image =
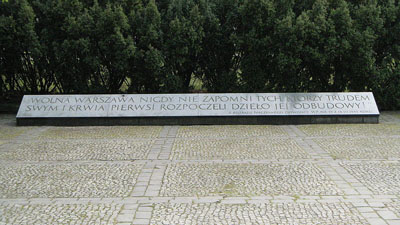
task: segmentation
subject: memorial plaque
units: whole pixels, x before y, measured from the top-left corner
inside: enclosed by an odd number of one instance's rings
[[[118,125],[124,124],[123,119],[129,124],[253,124],[268,123],[279,120],[286,121],[282,124],[299,123],[321,123],[352,122],[356,123],[365,122],[378,123],[379,112],[372,93],[368,92],[354,92],[350,93],[248,93],[226,94],[137,94],[115,95],[28,95],[24,96],[17,115],[18,124],[23,125],[25,121],[31,121],[25,124],[34,125],[33,120],[47,119],[45,124],[50,124],[51,120],[66,121],[87,118],[86,122],[90,121],[98,121],[94,124],[101,124],[99,119],[111,119],[108,121],[119,121]],[[107,122],[103,124],[114,124]]]

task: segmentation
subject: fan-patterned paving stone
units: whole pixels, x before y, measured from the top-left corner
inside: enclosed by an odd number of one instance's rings
[[[224,126],[183,126],[178,129],[177,137],[188,138],[221,137],[250,137],[257,136],[274,137],[278,137],[287,136],[287,134],[283,128],[279,126],[257,125],[228,125]]]
[[[400,119],[400,111],[381,111],[380,114],[381,118],[383,116],[388,116],[386,115],[392,116],[396,118]]]
[[[4,114],[0,114],[0,142],[7,140],[10,140],[15,138],[18,136],[23,134],[32,129],[29,127],[16,127],[15,124],[15,115]]]
[[[0,140],[9,140],[13,139],[18,136],[24,133],[30,129],[31,128],[23,127],[18,127],[4,126],[0,125]]]
[[[54,225],[59,224],[115,224],[117,213],[121,210],[122,206],[121,204],[113,204],[108,204],[34,204],[30,205],[8,204],[0,205],[0,224],[50,224]]]
[[[400,124],[326,124],[320,125],[314,124],[312,125],[300,125],[296,127],[302,131],[302,132],[309,136],[342,136],[346,137],[363,136],[385,136],[400,135]]]
[[[353,163],[347,162],[339,164],[342,166],[353,176],[372,191],[375,195],[400,195],[400,164],[398,163],[369,162]]]
[[[293,139],[272,139],[256,137],[256,138],[235,139],[231,138],[227,139],[209,139],[200,141],[197,139],[181,139],[174,142],[171,159],[300,159],[311,158]]]
[[[382,112],[381,110],[379,118],[379,123],[384,124],[399,124],[400,122],[400,114],[398,112],[390,111],[386,111]]]
[[[394,199],[393,201],[385,204],[387,208],[397,215],[397,217],[399,217],[400,219],[400,199]]]
[[[158,126],[118,126],[104,127],[98,126],[100,127],[64,127],[50,128],[44,132],[40,135],[40,139],[118,139],[141,138],[156,138],[161,131],[162,127]]]
[[[154,141],[155,140],[118,140],[112,139],[110,140],[71,140],[67,141],[61,140],[56,141],[52,140],[48,141],[33,141],[15,145],[13,148],[6,151],[0,152],[0,159],[5,160],[39,161],[69,161],[76,160],[74,161],[91,160],[119,160],[117,161],[125,160],[144,159],[147,155]]]
[[[400,138],[395,138],[377,137],[373,138],[361,137],[354,137],[352,138],[328,138],[314,139],[313,141],[315,142],[326,151],[330,153],[333,158],[342,159],[381,159],[396,158],[400,158]]]
[[[350,203],[282,203],[252,204],[225,204],[211,203],[189,204],[172,204],[164,203],[155,205],[152,218],[150,224],[191,224],[195,225],[202,224],[259,224],[369,224],[366,220],[362,218],[356,209]]]
[[[239,164],[225,163],[178,163],[169,165],[164,176],[160,194],[164,196],[218,196],[222,195],[227,196],[244,196],[267,195],[336,195],[341,194],[334,184],[324,173],[320,168],[311,163],[285,163],[255,164],[243,163]]]
[[[0,126],[15,126],[16,120],[16,115],[14,114],[0,114]]]
[[[127,197],[132,191],[142,165],[138,164],[119,163],[99,164],[50,164],[46,165],[40,164],[20,164],[0,165],[0,198],[37,198],[41,197],[50,198],[56,197],[60,198],[77,197]]]

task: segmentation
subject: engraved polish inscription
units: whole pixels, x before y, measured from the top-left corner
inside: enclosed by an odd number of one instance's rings
[[[25,95],[18,111],[17,118],[63,117],[151,117],[174,116],[258,116],[263,115],[267,116],[280,115],[379,115],[373,94],[369,92],[352,92],[350,93],[247,93],[225,94],[140,94],[118,95]]]

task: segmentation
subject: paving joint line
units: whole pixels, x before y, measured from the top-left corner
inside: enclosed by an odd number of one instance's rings
[[[290,129],[298,136],[302,137],[306,137],[307,135],[296,126],[298,125],[289,125]]]

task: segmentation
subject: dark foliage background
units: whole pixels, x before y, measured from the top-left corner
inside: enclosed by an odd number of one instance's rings
[[[193,91],[193,80],[197,78],[203,91],[214,92],[313,92],[372,91],[381,109],[400,109],[400,0],[182,0],[6,0],[1,0],[0,6],[0,97],[3,102],[26,94],[67,93],[181,93]]]

